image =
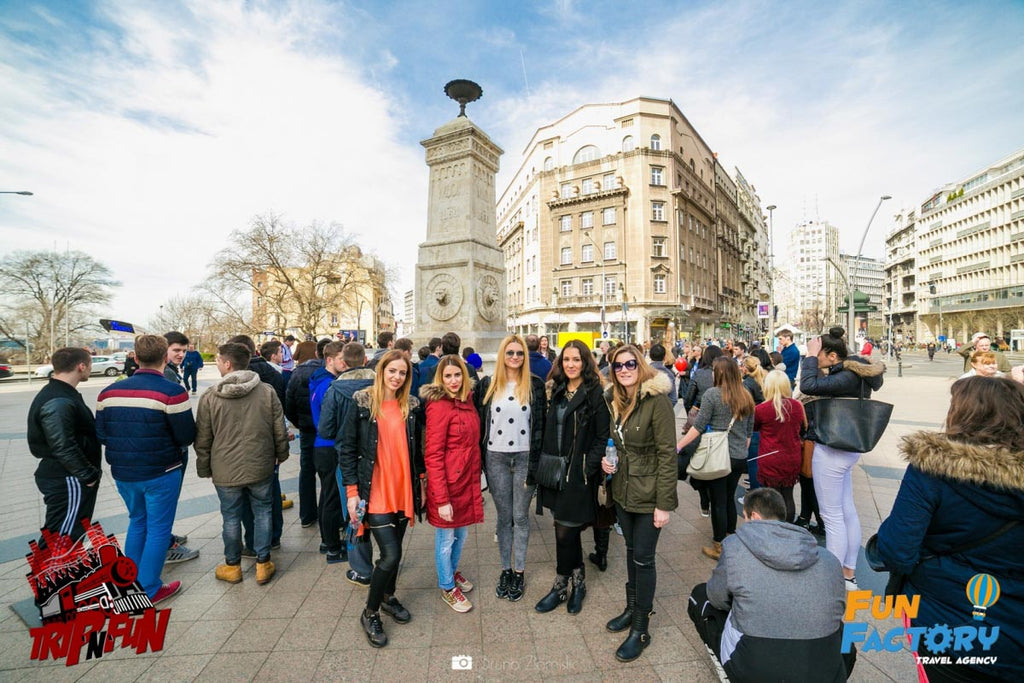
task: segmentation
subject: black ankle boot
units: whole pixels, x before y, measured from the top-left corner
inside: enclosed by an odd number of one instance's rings
[[[609,527],[604,529],[596,529],[594,533],[595,539],[595,551],[589,554],[589,560],[602,572],[606,571],[607,567],[607,555],[611,530]]]
[[[628,582],[625,587],[626,593],[626,606],[622,614],[608,621],[606,625],[607,630],[611,632],[620,632],[630,627],[632,622],[636,599],[636,591]]]
[[[581,566],[574,570],[570,579],[572,588],[567,604],[567,610],[569,614],[578,614],[582,608],[583,601],[586,595],[585,574],[585,566]]]
[[[628,637],[617,650],[615,655],[617,660],[624,662],[629,662],[638,658],[646,647],[650,644],[651,640],[648,630],[651,613],[634,609],[632,625]]]
[[[567,600],[567,589],[569,577],[557,574],[549,593],[540,600],[535,607],[536,611],[543,613],[549,612],[555,609],[558,605]]]

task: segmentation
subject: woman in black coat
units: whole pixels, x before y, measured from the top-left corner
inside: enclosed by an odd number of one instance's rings
[[[565,479],[557,489],[538,485],[538,505],[550,509],[555,519],[557,574],[550,592],[536,604],[536,611],[551,612],[562,602],[568,601],[567,609],[570,614],[579,613],[586,593],[581,532],[596,520],[596,490],[601,478],[600,464],[608,438],[609,414],[595,360],[586,345],[574,339],[563,347],[552,370],[548,384],[549,403],[544,429],[542,453],[560,456],[567,462]],[[531,458],[529,483],[533,483],[538,464]]]

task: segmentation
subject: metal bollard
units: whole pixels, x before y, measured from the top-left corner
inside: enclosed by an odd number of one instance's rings
[[[898,377],[902,377],[902,359],[898,360]]]

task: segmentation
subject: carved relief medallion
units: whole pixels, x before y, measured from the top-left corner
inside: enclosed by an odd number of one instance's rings
[[[427,285],[427,311],[433,319],[440,321],[448,320],[455,316],[460,309],[463,301],[463,287],[453,275],[442,273],[433,277]]]
[[[498,318],[499,309],[500,290],[498,281],[493,275],[485,274],[478,281],[476,289],[476,298],[477,308],[480,316],[489,322],[492,322]]]

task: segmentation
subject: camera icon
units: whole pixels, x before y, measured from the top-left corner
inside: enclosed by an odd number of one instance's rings
[[[472,656],[464,655],[457,655],[452,657],[451,662],[451,666],[452,670],[472,670],[473,666],[473,660]]]

